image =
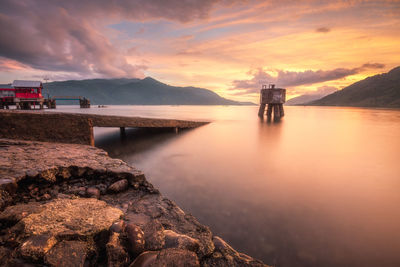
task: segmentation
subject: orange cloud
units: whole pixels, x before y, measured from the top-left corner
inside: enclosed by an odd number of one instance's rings
[[[0,58],[0,71],[11,72],[11,71],[28,69],[30,67],[17,61],[4,58]]]

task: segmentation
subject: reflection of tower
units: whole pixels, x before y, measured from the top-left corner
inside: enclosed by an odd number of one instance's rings
[[[267,117],[269,121],[272,116],[272,110],[274,113],[274,120],[278,120],[285,115],[284,114],[283,103],[285,103],[286,89],[280,88],[275,88],[275,84],[271,84],[267,85],[263,85],[260,93],[260,103],[259,114],[258,112],[259,117],[263,117],[264,115],[266,105],[268,105],[267,112]]]

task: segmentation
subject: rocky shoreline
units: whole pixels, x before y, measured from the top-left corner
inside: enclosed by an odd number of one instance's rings
[[[208,227],[201,224],[191,215],[184,212],[173,202],[165,197],[147,181],[143,173],[120,160],[110,158],[105,151],[91,146],[81,145],[0,139],[0,266],[188,266],[267,266],[261,262],[236,251],[218,236],[214,236]]]

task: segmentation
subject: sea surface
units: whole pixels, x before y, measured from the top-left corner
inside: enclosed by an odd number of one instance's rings
[[[257,116],[258,106],[111,106],[100,108],[81,109],[69,106],[58,106],[56,111],[165,118],[203,120],[212,122],[197,129],[178,132],[146,133],[128,129],[126,138],[120,138],[119,129],[95,128],[95,145],[106,150],[113,157],[120,158],[144,171],[148,180],[187,212],[193,214],[200,222],[209,226],[215,235],[221,236],[237,250],[276,266],[400,266],[400,110],[322,107],[285,107],[286,116],[278,123],[260,121]]]

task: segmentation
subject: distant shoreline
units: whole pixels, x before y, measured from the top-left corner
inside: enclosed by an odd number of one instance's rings
[[[283,105],[286,106],[299,106],[316,107],[331,107],[354,108],[360,108],[377,109],[389,109],[400,110],[400,107],[390,107],[372,106],[354,106],[330,105],[319,105],[301,104],[298,104],[294,105]]]

